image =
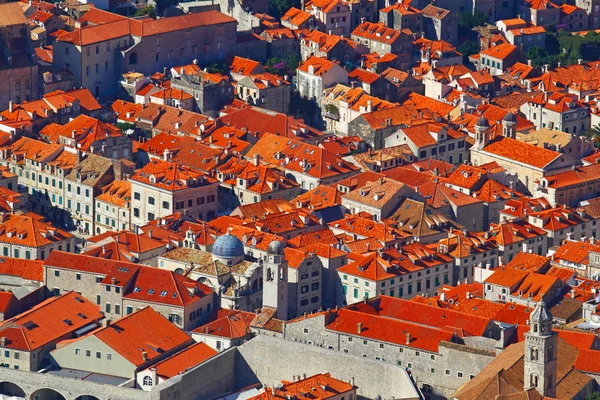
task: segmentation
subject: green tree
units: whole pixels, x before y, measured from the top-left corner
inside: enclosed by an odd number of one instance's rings
[[[214,63],[206,67],[206,71],[210,73],[216,73],[225,74],[227,73],[229,68],[227,64],[226,63],[220,64],[216,63]]]
[[[586,397],[584,400],[600,400],[600,392],[596,392]]]
[[[466,31],[471,31],[474,27],[483,25],[487,22],[487,17],[484,13],[477,11],[473,12],[475,13],[470,13],[466,12],[459,14],[459,27]]]
[[[300,8],[300,0],[269,0],[269,14],[278,20],[291,8],[293,7]]]
[[[593,141],[596,147],[600,147],[600,125],[595,125],[597,126],[592,127],[584,132],[584,135]],[[600,398],[597,399],[600,400]]]
[[[134,130],[135,132],[136,127],[134,124],[125,122],[123,123],[117,123],[116,125],[123,133],[127,133],[128,130]]]
[[[154,7],[155,6],[149,5],[137,11],[135,14],[136,17],[147,16],[154,18],[156,18],[156,11]]]
[[[462,42],[458,48],[457,50],[463,55],[463,61],[464,63],[468,63],[468,58],[469,56],[480,52],[480,48],[479,44],[475,42],[470,40],[465,40],[467,41]]]

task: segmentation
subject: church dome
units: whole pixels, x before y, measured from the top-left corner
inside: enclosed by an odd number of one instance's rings
[[[504,115],[503,121],[510,122],[516,122],[516,118],[515,114],[509,111],[505,116]]]
[[[268,246],[268,253],[271,254],[279,255],[283,254],[284,246],[282,242],[277,240],[273,240],[275,241],[270,242]]]
[[[231,259],[245,256],[244,255],[244,247],[242,243],[238,238],[228,233],[217,238],[214,243],[212,249],[212,254],[217,257],[227,259]]]
[[[478,120],[476,124],[477,127],[483,127],[485,128],[490,126],[488,120],[483,116],[481,116]]]
[[[550,312],[547,308],[544,301],[542,300],[538,302],[534,310],[530,315],[530,319],[531,323],[536,322],[540,323],[554,320]]]

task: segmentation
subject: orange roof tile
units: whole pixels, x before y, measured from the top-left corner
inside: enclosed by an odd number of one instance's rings
[[[259,154],[264,161],[268,163],[283,167],[287,170],[292,170],[322,179],[336,176],[340,174],[348,174],[357,171],[357,167],[334,155],[319,147],[292,139],[288,139],[277,135],[269,134],[265,134],[261,138],[254,146],[252,150],[255,154]]]
[[[103,314],[99,311],[98,306],[87,300],[75,292],[67,292],[60,296],[51,298],[23,313],[4,321],[0,325],[0,335],[6,338],[6,348],[27,351],[36,350],[60,339],[64,338],[83,327],[94,324],[103,318]]]
[[[216,183],[216,180],[207,175],[195,171],[188,167],[170,162],[157,159],[153,159],[130,178],[134,181],[172,191],[182,190],[191,187],[208,185]]]
[[[156,369],[157,375],[166,380],[178,375],[202,363],[219,353],[203,342],[199,342],[190,346],[179,352],[153,365]]]
[[[4,219],[0,221],[0,242],[35,248],[61,242],[72,238],[71,234],[43,221],[41,216],[34,214],[11,214],[4,216]]]
[[[346,397],[341,395],[353,393],[354,387],[350,384],[345,382],[331,377],[329,373],[323,374],[322,373],[293,382],[283,382],[283,387],[273,388],[267,387],[264,392],[259,395],[251,397],[247,400],[276,400],[306,397],[309,393],[311,399],[318,400],[322,400],[334,398]]]
[[[334,62],[324,58],[320,58],[315,56],[311,56],[311,57],[299,65],[298,70],[315,75],[316,76],[321,76],[325,74],[335,65],[338,65]]]
[[[489,48],[480,52],[480,54],[502,60],[504,60],[518,48],[512,44],[504,43]]]
[[[250,334],[250,324],[257,315],[254,313],[237,310],[220,309],[212,321],[200,326],[193,330],[193,332],[203,335],[209,335],[231,339],[238,339],[246,337]]]
[[[511,138],[503,137],[499,137],[483,148],[484,151],[519,162],[523,164],[539,168],[543,168],[561,156],[561,153],[528,144]]]
[[[191,341],[191,337],[178,328],[151,307],[146,307],[115,322],[108,326],[91,334],[136,366],[140,366],[151,360],[158,358],[164,353],[178,348]],[[143,358],[142,352],[146,352],[147,360]]]
[[[0,257],[0,275],[4,275],[17,276],[27,280],[42,282],[44,281],[44,260],[30,260],[7,257]]]
[[[374,41],[383,43],[390,44],[394,43],[400,36],[402,32],[387,27],[382,23],[363,22],[358,26],[355,29],[352,33],[353,36],[357,36],[361,38],[366,38]]]

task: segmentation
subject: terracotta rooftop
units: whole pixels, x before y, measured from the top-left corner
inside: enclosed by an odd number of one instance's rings
[[[51,298],[37,305],[25,312],[5,321],[0,324],[0,335],[6,338],[6,348],[27,351],[36,350],[71,335],[76,331],[84,327],[96,325],[103,317],[97,305],[87,300],[75,292],[67,292],[60,296]]]

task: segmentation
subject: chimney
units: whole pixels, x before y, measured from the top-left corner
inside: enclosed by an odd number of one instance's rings
[[[150,368],[151,374],[153,385],[157,385],[158,383],[157,368],[155,367]]]
[[[110,327],[111,323],[110,319],[106,318],[102,321],[102,326],[106,328],[106,327]]]
[[[358,323],[357,324],[357,333],[360,334],[362,333],[363,327],[361,322],[360,322]]]
[[[141,354],[143,361],[148,361],[148,355],[146,351],[142,351],[142,354]]]
[[[14,110],[14,103],[11,99],[9,102],[9,111],[11,114]]]
[[[411,341],[411,334],[408,332],[405,333],[406,339],[406,344],[409,345]]]
[[[259,166],[260,164],[260,158],[261,160],[260,154],[256,153],[253,158],[253,162],[255,166]]]
[[[152,229],[148,229],[148,238],[152,238]]]
[[[76,133],[77,131],[76,130],[72,130],[72,138],[75,138],[76,137]]]
[[[6,337],[2,336],[4,337],[0,337],[0,347],[5,347],[6,345]]]

